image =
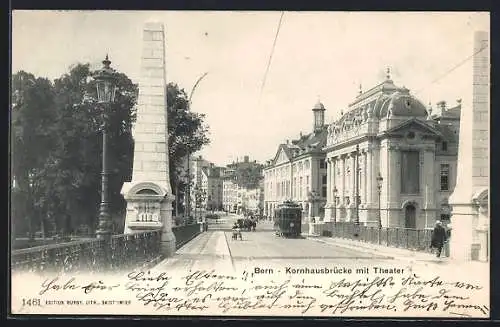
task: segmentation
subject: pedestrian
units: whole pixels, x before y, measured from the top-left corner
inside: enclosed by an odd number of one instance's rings
[[[446,232],[445,228],[442,225],[441,221],[438,220],[432,233],[431,238],[431,248],[435,248],[436,250],[436,257],[440,257],[442,249],[444,244],[447,239]]]

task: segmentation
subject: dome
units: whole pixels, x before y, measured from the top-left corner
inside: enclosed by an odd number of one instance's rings
[[[314,105],[313,110],[325,110],[325,108],[323,104],[319,101]]]
[[[375,114],[378,118],[382,118],[390,116],[390,115],[395,116],[423,117],[427,117],[428,113],[425,105],[416,98],[409,94],[409,90],[403,88],[387,96],[384,96],[378,99],[375,106]]]

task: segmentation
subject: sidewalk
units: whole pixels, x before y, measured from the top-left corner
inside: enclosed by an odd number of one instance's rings
[[[348,248],[354,250],[359,250],[379,255],[387,256],[399,261],[404,261],[410,263],[422,263],[451,264],[458,267],[465,265],[468,267],[474,267],[481,270],[486,269],[489,271],[489,263],[487,262],[472,261],[466,262],[458,262],[448,257],[437,258],[434,254],[430,253],[416,251],[405,249],[386,246],[347,239],[317,236],[303,235],[308,239],[327,244]]]

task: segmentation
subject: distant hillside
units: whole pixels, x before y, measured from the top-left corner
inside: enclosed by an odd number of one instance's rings
[[[228,168],[234,170],[234,172],[231,177],[235,180],[238,186],[250,189],[259,187],[259,184],[262,179],[262,173],[263,165],[255,162],[242,162],[238,163],[235,163],[228,165]]]
[[[250,189],[259,187],[259,183],[262,178],[262,165],[258,164],[254,166],[242,167],[238,167],[236,170],[236,180],[238,185]]]

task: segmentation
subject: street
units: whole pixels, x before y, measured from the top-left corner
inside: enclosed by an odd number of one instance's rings
[[[259,222],[255,232],[242,231],[243,240],[232,240],[231,227],[239,217],[235,215],[223,216],[220,222],[214,223],[209,222],[208,232],[203,233],[178,250],[174,257],[166,259],[153,268],[164,271],[180,270],[205,270],[242,271],[259,267],[283,267],[289,265],[296,267],[300,266],[315,267],[331,266],[340,264],[355,268],[359,266],[382,266],[394,263],[394,259],[390,256],[368,253],[362,249],[358,250],[339,245],[329,244],[315,241],[304,237],[295,239],[278,237],[274,234],[272,222],[264,221]]]

